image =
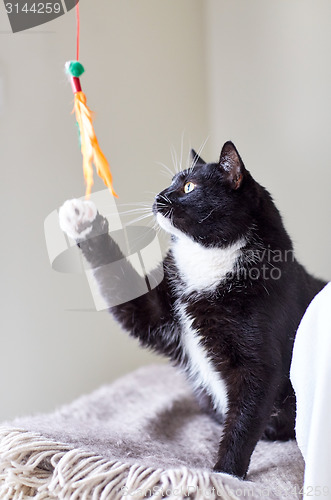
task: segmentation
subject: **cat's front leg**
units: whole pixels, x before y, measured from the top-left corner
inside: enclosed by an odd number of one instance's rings
[[[244,479],[246,476],[250,461],[251,456],[258,441],[261,437],[272,410],[274,400],[277,389],[277,377],[271,377],[266,373],[262,374],[257,378],[251,376],[251,372],[244,369],[242,373],[236,373],[236,382],[232,385],[233,391],[229,395],[228,410],[226,415],[223,436],[220,443],[217,462],[214,467],[214,471],[227,473],[238,477]]]
[[[108,220],[100,215],[91,201],[69,200],[61,208],[59,212],[60,226],[71,238],[75,239],[83,254],[90,265],[102,296],[112,314],[131,335],[138,338],[142,344],[170,357],[174,360],[178,360],[180,356],[179,341],[179,334],[173,320],[173,299],[167,271],[165,265],[163,281],[157,286],[149,291],[144,277],[140,276],[108,233]]]
[[[100,292],[109,308],[110,307],[128,302],[134,298],[144,295],[148,290],[145,277],[140,276],[130,262],[125,256],[117,244],[111,237],[108,231],[109,227],[107,219],[99,214],[93,202],[73,199],[66,201],[59,211],[60,226],[69,236],[75,239],[84,256],[91,267]]]

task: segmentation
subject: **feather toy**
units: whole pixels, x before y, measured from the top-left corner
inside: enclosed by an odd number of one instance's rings
[[[66,63],[66,72],[70,78],[72,89],[74,93],[74,111],[79,129],[81,150],[83,158],[83,170],[86,186],[86,191],[85,196],[87,200],[91,193],[91,189],[93,185],[93,165],[95,166],[97,173],[101,178],[114,196],[118,197],[113,187],[113,183],[109,165],[99,145],[93,126],[93,113],[86,104],[86,96],[82,91],[79,77],[83,74],[84,68],[80,62],[76,61],[70,61]]]

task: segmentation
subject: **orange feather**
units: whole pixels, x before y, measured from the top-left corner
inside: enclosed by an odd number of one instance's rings
[[[81,150],[83,158],[83,170],[86,186],[86,190],[85,197],[88,199],[91,193],[91,189],[93,185],[93,163],[97,172],[97,173],[114,196],[118,197],[113,188],[113,183],[109,165],[101,149],[97,140],[93,125],[93,114],[86,104],[86,95],[81,91],[74,93],[74,109],[77,122],[79,126],[81,142]]]

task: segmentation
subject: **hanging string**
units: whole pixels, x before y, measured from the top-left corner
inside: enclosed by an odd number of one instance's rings
[[[85,196],[87,200],[91,194],[91,190],[93,183],[93,165],[101,178],[114,196],[117,197],[117,195],[113,188],[112,176],[109,165],[98,143],[93,126],[93,114],[86,104],[86,97],[82,90],[80,82],[80,77],[85,71],[83,66],[79,61],[80,22],[79,13],[79,4],[77,0],[76,7],[76,61],[68,61],[66,64],[66,71],[70,79],[72,88],[74,95],[74,109],[79,129],[80,145],[83,158],[83,166],[86,188]]]
[[[80,21],[79,4],[79,0],[77,0],[76,7],[76,60],[79,61],[79,57],[80,39]]]

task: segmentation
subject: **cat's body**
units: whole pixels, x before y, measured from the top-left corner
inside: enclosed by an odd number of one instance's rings
[[[124,328],[145,345],[167,356],[186,371],[202,407],[225,424],[214,470],[245,477],[251,456],[258,440],[262,437],[274,440],[294,438],[295,398],[289,379],[289,372],[293,343],[297,327],[309,303],[325,283],[310,276],[294,258],[292,244],[283,226],[281,218],[268,192],[253,180],[232,143],[225,143],[219,163],[207,164],[196,155],[193,167],[175,176],[172,185],[156,197],[153,209],[159,225],[172,234],[172,245],[163,263],[164,280],[147,294],[110,309]],[[104,266],[111,260],[121,258],[121,252],[108,234],[108,223],[89,203],[72,200],[64,205],[60,212],[61,227],[77,240],[83,253],[92,266],[102,294],[106,300],[115,292],[119,277],[111,276]],[[140,279],[128,263],[122,272],[131,274],[133,282]]]

